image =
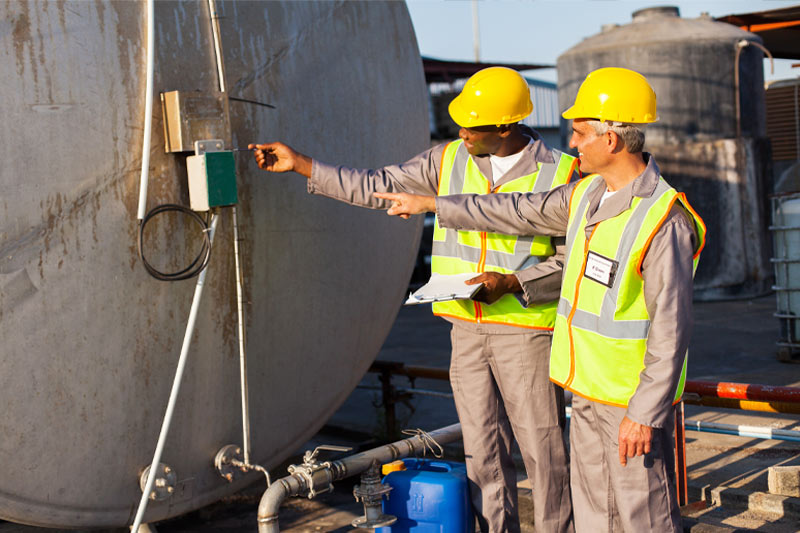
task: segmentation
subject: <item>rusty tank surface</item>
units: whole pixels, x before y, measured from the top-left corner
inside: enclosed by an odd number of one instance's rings
[[[137,213],[145,102],[145,2],[41,2],[21,0],[1,3],[0,100],[6,131],[0,175],[0,393],[0,453],[5,457],[0,478],[0,519],[48,527],[116,527],[131,524],[141,494],[139,476],[152,457],[177,364],[195,281],[161,282],[147,275],[137,252]],[[253,461],[268,468],[279,463],[318,430],[355,387],[380,348],[402,302],[418,245],[421,220],[409,222],[308,194],[302,177],[261,172],[248,152],[236,153]],[[279,139],[326,162],[367,167],[402,161],[428,147],[427,97],[420,55],[404,2],[259,2],[216,1],[227,86],[231,148]],[[222,209],[183,383],[162,459],[176,476],[171,497],[148,504],[146,523],[188,512],[244,487],[257,473],[229,483],[214,469],[214,456],[224,445],[242,443],[235,276],[231,213]],[[178,0],[155,3],[154,93],[219,90],[208,3]],[[161,108],[153,107],[148,208],[167,203],[188,204],[186,153],[166,153]],[[149,260],[165,267],[185,265],[196,253],[199,231],[182,216],[166,215],[153,221],[147,241]]]

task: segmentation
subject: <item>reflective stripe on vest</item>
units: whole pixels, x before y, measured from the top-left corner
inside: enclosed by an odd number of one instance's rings
[[[528,268],[554,253],[554,249],[548,237],[520,237],[493,233],[453,230],[440,227],[437,216],[434,226],[432,254],[432,273],[447,274],[493,271],[509,273]],[[450,142],[443,153],[438,195],[470,193],[481,194],[496,192],[545,192],[568,181],[574,166],[575,158],[552,149],[555,164],[540,163],[535,172],[512,180],[493,190],[490,182],[479,170],[462,141]],[[438,302],[432,305],[435,314],[476,322],[495,323],[540,329],[552,329],[555,316],[556,302],[550,302],[525,308],[513,294],[507,294],[491,305],[470,301]]]
[[[576,186],[571,200],[567,237],[567,251],[561,297],[559,301],[551,357],[551,380],[586,398],[611,405],[626,406],[639,383],[639,375],[643,368],[650,321],[644,299],[641,263],[652,238],[668,215],[675,201],[680,201],[695,220],[699,245],[692,261],[695,269],[705,240],[705,225],[685,199],[661,178],[653,195],[648,198],[634,197],[630,208],[617,216],[597,223],[588,241],[585,236],[586,218],[591,192],[606,185],[600,176],[589,176]],[[616,261],[618,266],[611,288],[584,276],[588,251]],[[686,357],[674,397],[675,402],[680,398],[685,380]]]

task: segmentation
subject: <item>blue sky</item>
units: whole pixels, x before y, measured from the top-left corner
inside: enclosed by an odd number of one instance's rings
[[[588,36],[599,33],[602,25],[611,23],[626,24],[630,22],[632,12],[645,7],[671,5],[679,7],[682,18],[695,18],[705,11],[714,17],[789,7],[800,4],[797,0],[751,0],[743,1],[703,0],[671,2],[667,0],[654,1],[608,0],[484,0],[478,2],[481,60],[485,62],[508,62],[554,64],[559,55]],[[406,0],[422,55],[443,59],[474,61],[472,10],[471,0]],[[775,75],[770,75],[768,64],[765,70],[765,80],[780,79],[800,76],[800,68],[791,69],[790,65],[800,61],[776,60]],[[555,69],[528,71],[529,76],[556,82]]]

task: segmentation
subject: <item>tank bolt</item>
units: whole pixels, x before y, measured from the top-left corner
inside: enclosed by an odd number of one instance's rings
[[[155,486],[159,488],[162,488],[166,486],[166,480],[163,478],[157,478],[155,481]]]

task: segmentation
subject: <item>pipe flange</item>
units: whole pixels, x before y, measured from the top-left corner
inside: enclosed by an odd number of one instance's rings
[[[379,464],[377,460],[373,460],[369,469],[362,474],[361,479],[361,484],[354,487],[353,494],[357,502],[360,501],[364,507],[364,516],[355,519],[350,523],[357,528],[376,528],[391,525],[398,519],[394,516],[382,513],[382,502],[384,495],[388,500],[389,494],[393,489],[390,485],[382,483],[379,471]]]
[[[243,469],[233,464],[234,461],[243,464],[243,457],[241,448],[237,445],[231,444],[223,447],[218,451],[215,457],[214,462],[215,467],[220,475],[229,482],[233,482],[237,478],[243,476]]]
[[[162,501],[171,497],[175,490],[177,480],[177,476],[174,470],[169,466],[163,463],[158,463],[156,474],[152,488],[148,498],[155,501]],[[139,478],[140,486],[140,490],[144,491],[147,483],[151,465],[148,465],[141,473]]]
[[[352,521],[352,526],[358,528],[376,528],[389,526],[393,524],[397,521],[397,517],[390,515],[381,514],[374,519],[369,519],[365,516],[357,518]]]

